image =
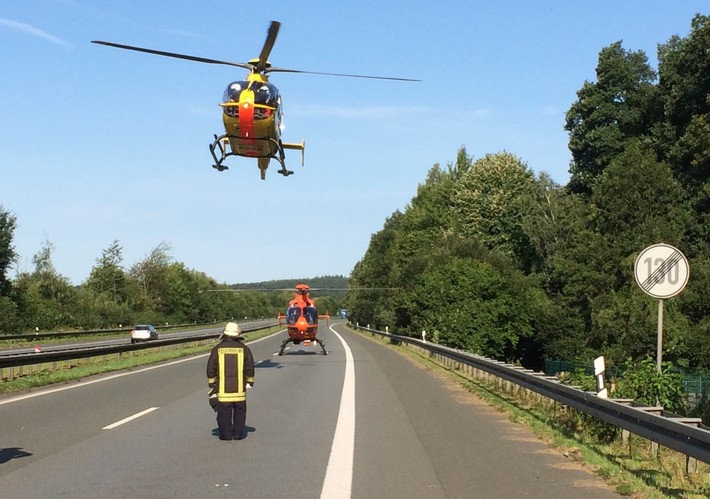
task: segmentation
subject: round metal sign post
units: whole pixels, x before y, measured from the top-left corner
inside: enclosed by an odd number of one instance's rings
[[[675,247],[665,244],[655,244],[644,249],[638,256],[635,263],[635,277],[638,284],[644,292],[651,296],[659,299],[658,314],[657,363],[657,371],[661,372],[662,348],[663,299],[673,297],[682,291],[689,279],[689,264],[684,255]]]

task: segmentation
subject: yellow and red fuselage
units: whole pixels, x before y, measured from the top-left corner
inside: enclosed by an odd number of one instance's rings
[[[226,89],[221,105],[223,109],[223,122],[228,141],[232,152],[237,155],[258,158],[273,158],[279,151],[279,147],[282,115],[281,106],[281,99],[277,88],[269,83],[267,78],[263,75],[257,74],[249,74],[246,80],[232,82]]]

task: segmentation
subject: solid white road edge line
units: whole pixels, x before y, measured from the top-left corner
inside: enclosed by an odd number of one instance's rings
[[[58,392],[87,386],[95,383],[102,382],[121,377],[136,374],[155,369],[166,367],[204,357],[209,355],[209,353],[192,356],[184,358],[174,361],[144,368],[102,377],[86,381],[80,381],[75,384],[67,385],[63,385],[59,387],[46,389],[40,388],[36,392],[0,399],[0,405],[2,405],[27,399]],[[248,344],[257,343],[271,337],[282,333],[285,329],[253,341],[246,342]]]
[[[158,407],[152,407],[145,410],[128,417],[104,427],[101,429],[107,430],[112,429],[130,421],[154,411],[158,409]]]
[[[337,423],[321,495],[321,499],[337,498],[342,499],[349,499],[351,495],[354,453],[355,419],[355,385],[354,364],[351,350],[343,338],[330,326],[329,328],[338,338],[343,345],[346,357],[345,373]]]

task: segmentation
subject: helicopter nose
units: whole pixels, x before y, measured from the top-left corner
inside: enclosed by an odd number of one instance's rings
[[[298,328],[299,332],[306,332],[308,325],[308,323],[304,317],[303,316],[298,319],[298,320],[296,324],[297,328]]]

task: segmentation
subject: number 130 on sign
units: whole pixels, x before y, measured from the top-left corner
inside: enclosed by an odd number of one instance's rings
[[[684,289],[689,277],[689,264],[684,255],[675,247],[665,244],[656,244],[648,247],[639,254],[635,263],[635,277],[638,284],[644,292],[655,298],[664,299],[674,296]]]

